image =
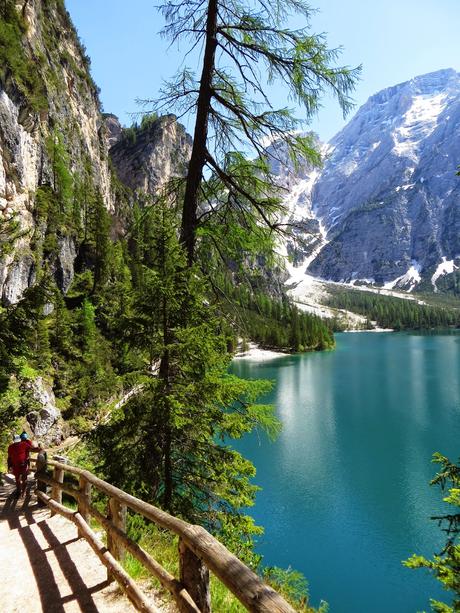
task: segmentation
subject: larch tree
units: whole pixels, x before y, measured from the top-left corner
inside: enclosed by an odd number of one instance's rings
[[[184,39],[189,43],[188,53],[199,50],[202,58],[200,77],[185,67],[163,90],[155,105],[155,111],[174,109],[180,115],[195,116],[193,146],[185,182],[181,221],[181,241],[185,248],[189,266],[194,262],[198,228],[207,220],[218,218],[220,224],[236,223],[254,230],[261,226],[272,230],[280,227],[280,195],[269,171],[267,146],[274,142],[283,143],[295,164],[300,157],[318,165],[320,158],[311,135],[302,135],[299,130],[305,122],[299,121],[288,107],[275,108],[270,100],[273,85],[285,91],[287,100],[303,106],[307,123],[317,111],[324,93],[333,93],[345,114],[351,107],[350,94],[358,77],[360,68],[336,67],[335,63],[340,50],[328,48],[323,34],[311,34],[309,25],[312,8],[302,0],[257,0],[250,2],[235,0],[186,0],[181,2],[169,1],[160,7],[166,21],[163,32],[174,44]],[[287,24],[292,17],[303,20],[306,25],[298,29],[290,29]]]
[[[142,350],[146,360],[137,393],[96,434],[106,474],[134,492],[142,492],[169,511],[201,523],[221,535],[227,543],[245,542],[248,559],[252,554],[252,537],[259,531],[242,511],[253,502],[256,487],[250,483],[255,468],[228,445],[228,441],[256,428],[274,436],[280,427],[270,407],[256,403],[256,397],[268,390],[267,382],[244,381],[228,374],[230,358],[224,320],[210,300],[210,288],[198,265],[197,242],[199,233],[225,255],[246,249],[250,240],[255,245],[280,224],[280,194],[269,173],[268,142],[278,141],[287,146],[294,163],[300,156],[318,164],[320,158],[312,137],[299,134],[300,124],[288,108],[275,109],[271,106],[267,86],[279,79],[290,96],[305,107],[308,119],[317,111],[322,93],[331,89],[345,112],[350,108],[349,93],[357,77],[357,70],[332,67],[338,51],[328,49],[322,36],[310,35],[307,28],[294,31],[283,26],[291,11],[308,18],[310,10],[306,4],[292,0],[242,4],[235,0],[188,0],[163,4],[162,10],[166,19],[165,33],[173,42],[183,38],[191,40],[191,48],[202,47],[201,77],[197,78],[185,68],[170,85],[165,85],[155,110],[173,110],[196,117],[191,157],[183,184],[171,181],[152,207],[147,207],[141,225],[145,231],[137,243],[138,260],[134,268],[137,285],[130,315],[124,324],[133,347]],[[180,228],[176,227],[175,203],[180,210]]]

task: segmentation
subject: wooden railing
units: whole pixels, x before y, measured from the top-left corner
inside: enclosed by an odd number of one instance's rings
[[[181,613],[208,613],[212,610],[209,586],[209,570],[213,573],[250,612],[277,613],[294,613],[294,609],[277,593],[203,528],[183,521],[119,489],[81,468],[55,461],[49,461],[47,465],[53,467],[53,477],[49,477],[44,470],[36,472],[38,482],[37,497],[48,505],[53,514],[58,513],[71,521],[77,526],[80,537],[85,538],[107,569],[109,579],[115,579],[137,609],[141,611],[156,612],[156,607],[149,603],[133,579],[126,572],[121,565],[125,550],[135,557],[171,594]],[[126,513],[128,508],[132,511],[179,536],[179,580],[173,576],[126,534]],[[107,514],[103,514],[91,504],[91,496],[93,487],[108,497]],[[91,516],[106,530],[107,542],[106,547],[88,524]],[[78,504],[77,512],[62,505],[62,492],[74,498]],[[63,482],[66,472],[79,478],[79,486]],[[50,496],[45,493],[39,483],[48,484],[52,487]]]

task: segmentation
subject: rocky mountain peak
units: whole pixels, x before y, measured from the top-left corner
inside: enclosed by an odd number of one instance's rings
[[[184,175],[190,156],[192,144],[192,139],[186,132],[184,127],[179,123],[174,115],[168,115],[157,118],[146,116],[140,126],[136,125],[122,131],[117,141],[110,150],[110,154],[118,175],[122,182],[132,189],[141,191],[149,194],[155,194],[160,187],[171,177]]]
[[[411,290],[417,287],[436,289],[436,281],[444,271],[456,269],[460,248],[460,215],[457,204],[460,196],[460,180],[455,176],[460,157],[460,75],[451,68],[420,76],[381,91],[369,98],[345,127],[330,141],[324,166],[311,185],[306,186],[313,216],[321,223],[326,235],[317,253],[304,252],[304,265],[308,265],[308,272],[325,279],[354,283],[359,281]],[[302,192],[295,197],[302,200]]]

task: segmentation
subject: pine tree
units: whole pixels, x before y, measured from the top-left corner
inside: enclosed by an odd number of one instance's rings
[[[441,470],[431,482],[431,485],[440,485],[443,491],[447,486],[448,494],[443,500],[454,507],[454,512],[440,517],[431,518],[443,526],[443,530],[447,535],[447,541],[443,551],[431,560],[415,554],[403,564],[411,568],[427,568],[442,584],[444,588],[452,593],[453,597],[452,606],[431,598],[431,607],[437,613],[454,613],[460,610],[460,466],[452,463],[449,459],[436,452],[433,457],[433,462],[441,465]]]
[[[248,481],[255,473],[253,465],[228,446],[227,439],[236,438],[256,427],[263,428],[274,436],[279,426],[269,407],[255,404],[255,397],[269,388],[267,382],[244,381],[227,374],[229,359],[225,328],[207,298],[208,291],[197,269],[186,267],[186,255],[178,240],[174,212],[164,206],[159,205],[150,211],[152,227],[149,266],[143,265],[142,280],[133,301],[131,319],[126,322],[130,342],[136,347],[143,347],[146,357],[143,373],[137,376],[137,391],[113,418],[110,424],[100,427],[95,434],[96,449],[100,450],[104,473],[128,490],[142,495],[172,512],[216,530],[238,525],[244,533],[255,530],[251,521],[241,514],[241,508],[252,504],[256,487]]]

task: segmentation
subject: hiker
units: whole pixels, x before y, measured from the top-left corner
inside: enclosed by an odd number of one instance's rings
[[[27,482],[27,477],[29,466],[29,451],[40,451],[42,446],[34,446],[32,442],[28,439],[27,435],[24,431],[22,441],[20,436],[16,434],[13,438],[13,443],[8,446],[8,469],[11,470],[15,478],[16,484],[16,492],[18,496],[23,495],[25,491]]]
[[[29,439],[28,441],[28,436],[26,432],[23,429],[23,431],[20,435],[21,442],[23,441],[27,441],[26,446],[25,444],[26,450],[27,471],[30,472],[30,448],[32,447],[32,443]]]

